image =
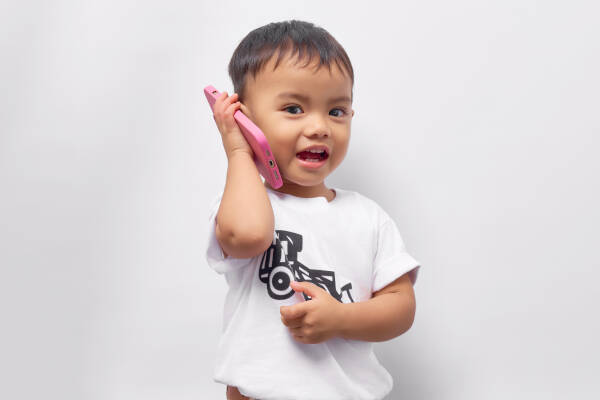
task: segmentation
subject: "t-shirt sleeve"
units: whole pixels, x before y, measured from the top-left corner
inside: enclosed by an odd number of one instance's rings
[[[377,231],[377,245],[373,271],[372,292],[378,291],[406,273],[410,271],[410,277],[414,286],[416,281],[420,263],[416,260],[406,251],[404,242],[396,225],[393,219],[384,214],[383,222],[381,222]]]
[[[206,252],[206,259],[209,266],[215,271],[220,274],[224,274],[251,264],[252,258],[233,258],[229,256],[225,257],[220,245],[217,240],[215,231],[216,223],[216,218],[222,197],[221,193],[213,202],[211,206],[208,221],[208,242]]]

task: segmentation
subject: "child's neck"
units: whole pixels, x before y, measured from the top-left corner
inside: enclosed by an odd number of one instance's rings
[[[264,183],[265,187],[278,192],[293,195],[298,197],[302,197],[309,198],[322,196],[326,198],[328,201],[332,201],[335,196],[335,192],[325,186],[324,182],[322,182],[318,185],[312,186],[304,186],[284,181],[283,185],[279,188],[275,189],[270,186],[266,180]]]

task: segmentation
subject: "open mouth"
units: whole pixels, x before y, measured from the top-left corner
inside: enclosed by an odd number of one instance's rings
[[[296,157],[304,161],[311,162],[317,162],[328,159],[328,155],[326,151],[322,150],[311,150],[309,151],[303,151],[296,154]]]

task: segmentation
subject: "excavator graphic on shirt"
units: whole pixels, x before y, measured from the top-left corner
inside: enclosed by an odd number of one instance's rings
[[[258,272],[260,280],[267,285],[268,293],[272,299],[281,300],[289,298],[295,293],[289,284],[293,280],[310,282],[326,290],[329,294],[343,304],[344,293],[349,302],[354,302],[351,293],[352,283],[348,283],[341,287],[341,292],[337,291],[334,271],[311,269],[298,261],[298,253],[302,251],[302,235],[293,232],[282,230],[276,230],[272,244],[263,254]],[[305,300],[311,300],[310,296],[303,293]]]

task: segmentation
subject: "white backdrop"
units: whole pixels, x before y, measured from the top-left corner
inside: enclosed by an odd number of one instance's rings
[[[365,2],[198,1],[65,0],[50,2],[3,2],[0,6],[0,222],[2,399],[224,399],[225,387],[212,381],[213,360],[221,326],[226,281],[207,267],[204,257],[209,202],[223,189],[227,161],[202,90],[208,84],[233,93],[226,66],[236,45],[250,30],[273,21],[303,18],[327,29],[344,45],[355,67],[355,114],[348,157],[326,183],[360,192],[380,203],[396,220],[410,253],[423,264],[416,286],[417,314],[412,329],[398,338],[375,345],[376,354],[395,379],[391,400],[596,399],[600,397],[600,325],[598,316],[599,240],[600,31],[598,2],[511,0],[488,2],[477,1]]]

